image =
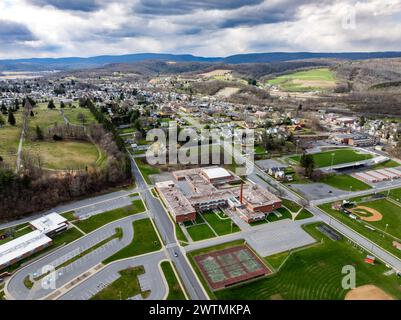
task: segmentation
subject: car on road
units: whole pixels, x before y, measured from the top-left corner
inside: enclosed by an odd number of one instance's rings
[[[178,254],[175,250],[174,253],[174,257],[178,257]]]

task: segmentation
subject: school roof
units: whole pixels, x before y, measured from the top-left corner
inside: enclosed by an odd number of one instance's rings
[[[10,241],[0,246],[0,265],[6,264],[10,262],[34,251],[41,247],[50,244],[53,240],[40,231],[36,230],[27,234]]]
[[[216,167],[214,168],[208,168],[202,169],[202,170],[206,176],[210,179],[226,178],[231,177],[231,174],[225,169],[220,167]]]
[[[52,213],[45,216],[39,218],[30,222],[30,223],[34,228],[43,232],[48,233],[57,230],[67,222],[67,219],[56,213]]]

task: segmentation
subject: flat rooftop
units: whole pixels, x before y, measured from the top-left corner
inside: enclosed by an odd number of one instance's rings
[[[66,224],[67,220],[63,217],[57,213],[52,213],[34,220],[30,222],[30,225],[34,227],[34,228],[43,232],[48,233],[56,230]]]
[[[225,169],[220,167],[216,167],[214,168],[208,168],[202,169],[202,172],[210,179],[228,178],[232,176],[230,172],[229,172]]]
[[[51,244],[52,239],[47,236],[39,230],[34,231],[10,241],[0,246],[0,265],[3,265],[21,257],[26,254],[30,254],[33,250],[34,251],[43,246]]]
[[[172,180],[167,182],[159,183],[156,184],[157,189],[164,199],[166,200],[166,204],[169,208],[172,213],[176,216],[189,214],[195,212],[195,210],[188,199],[186,198],[179,188],[178,189]]]
[[[278,197],[266,190],[262,188],[257,185],[253,185],[246,188],[244,186],[243,190],[243,194],[244,200],[253,206],[272,205],[270,204],[276,203],[281,201]]]

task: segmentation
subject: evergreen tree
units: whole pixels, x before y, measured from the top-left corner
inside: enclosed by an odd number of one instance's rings
[[[36,134],[37,140],[43,140],[44,138],[43,133],[41,129],[37,124],[36,126]]]
[[[12,111],[10,110],[8,114],[8,123],[13,126],[17,125],[16,124],[16,120]]]
[[[56,107],[53,100],[50,100],[48,104],[48,108],[51,109],[55,109]]]

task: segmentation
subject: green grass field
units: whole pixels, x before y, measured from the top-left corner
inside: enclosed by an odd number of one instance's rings
[[[385,199],[373,201],[360,203],[361,206],[370,207],[379,211],[383,216],[383,220],[374,222],[357,221],[340,212],[333,209],[332,208],[330,203],[319,206],[322,210],[350,227],[362,235],[368,238],[375,243],[401,259],[401,251],[392,246],[392,242],[397,239],[393,237],[401,237],[401,208]],[[365,227],[366,225],[371,226],[377,230],[371,230]],[[384,231],[388,222],[387,233],[389,234],[385,234],[381,231]]]
[[[161,244],[154,228],[149,218],[138,220],[133,222],[134,237],[130,245],[127,246],[110,257],[106,259],[103,263],[109,263],[113,261],[143,254],[159,250],[161,249]]]
[[[111,222],[137,213],[144,212],[145,208],[142,200],[134,200],[131,205],[95,215],[88,218],[84,220],[74,222],[74,226],[75,225],[85,232],[88,233],[99,228],[104,225]]]
[[[296,212],[298,212],[301,208],[302,207],[298,204],[290,200],[283,198],[282,199],[281,198],[283,207],[284,206],[291,211],[295,213]]]
[[[63,141],[53,141],[27,142],[24,147],[24,150],[36,155],[40,156],[44,168],[55,170],[59,170],[74,169],[72,170],[84,169],[88,166],[96,166],[98,161],[101,157],[98,148],[90,142],[65,140]]]
[[[146,163],[141,159],[139,158],[135,158],[135,161],[145,180],[148,184],[150,184],[152,183],[149,177],[149,175],[156,174],[160,173],[160,170],[156,167],[154,167]]]
[[[169,292],[167,298],[167,300],[186,300],[185,296],[176,276],[173,270],[173,267],[169,261],[164,261],[161,263],[161,267],[169,287]]]
[[[399,189],[394,189],[390,191],[389,196],[392,199],[396,201],[401,203],[401,188],[397,188]]]
[[[375,165],[370,167],[371,170],[375,170],[388,168],[392,168],[399,167],[401,164],[393,160],[389,160],[385,162],[380,164]]]
[[[330,167],[332,163],[335,165],[354,162],[371,159],[373,156],[369,154],[360,153],[354,150],[350,149],[341,149],[319,153],[313,154],[313,157],[315,162],[315,166],[318,168],[326,167]],[[302,155],[298,155],[289,158],[299,163],[301,156]],[[334,154],[334,157],[331,155]]]
[[[368,190],[372,188],[372,187],[365,183],[349,175],[341,174],[343,175],[329,175],[323,178],[320,182],[327,184],[333,187],[341,190],[350,191],[359,191]]]
[[[187,230],[193,241],[198,241],[207,239],[215,237],[215,235],[208,225],[204,223],[196,225],[188,227],[187,226]]]
[[[210,225],[219,236],[220,236],[240,231],[239,227],[229,218],[220,219],[214,212],[210,211],[202,214],[202,216]]]
[[[14,112],[14,116],[16,120],[16,126],[11,126],[7,121],[9,115],[1,115],[6,123],[4,126],[0,127],[0,155],[3,159],[3,161],[15,169],[17,156],[18,146],[21,134],[22,128],[22,111]]]
[[[377,262],[374,266],[364,263],[365,254],[351,245],[345,239],[338,241],[332,241],[315,229],[316,224],[305,226],[305,230],[317,240],[317,244],[292,253],[292,254],[278,272],[258,280],[222,290],[214,292],[213,298],[241,300],[252,299],[258,300],[273,299],[318,300],[339,300],[344,299],[347,292],[341,285],[343,277],[342,268],[346,265],[353,265],[356,270],[356,285],[361,286],[367,284],[374,284],[396,298],[401,299],[401,293],[399,289],[401,282],[395,274],[388,276],[382,275],[387,269],[384,264]],[[270,265],[277,267],[285,260],[287,253],[265,258]]]
[[[93,115],[89,109],[85,108],[75,107],[77,108],[65,108],[63,109],[64,115],[68,120],[71,124],[80,125],[88,125],[92,123],[96,123],[96,120]],[[84,117],[83,116],[84,121],[82,123],[82,118],[78,115],[82,114]]]
[[[293,92],[317,91],[321,91],[333,89],[336,85],[335,77],[333,72],[327,68],[321,68],[319,69],[315,69],[304,71],[295,72],[290,74],[283,75],[270,80],[268,80],[268,84],[278,86],[283,90]]]
[[[141,292],[140,283],[139,285],[138,275],[145,273],[143,266],[131,268],[119,272],[121,277],[99,292],[90,299],[93,300],[126,300],[131,297],[135,296],[139,294],[144,298],[148,297],[150,293],[149,291]]]
[[[304,209],[296,216],[295,220],[300,220],[307,219],[313,217],[313,214],[312,213],[305,209]]]

